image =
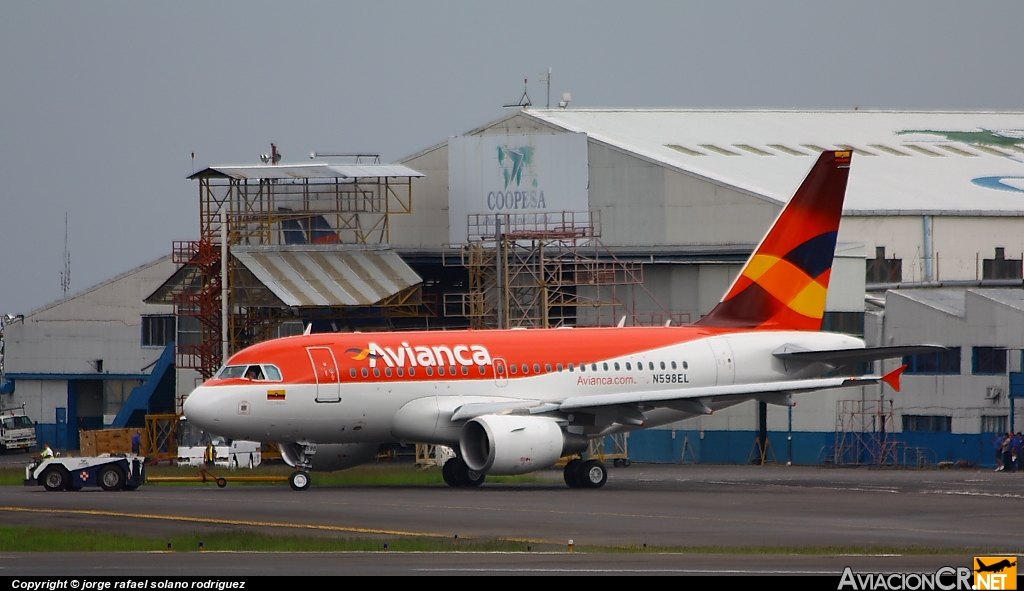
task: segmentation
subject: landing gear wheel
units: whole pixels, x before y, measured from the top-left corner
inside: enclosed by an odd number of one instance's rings
[[[580,472],[580,480],[583,487],[596,489],[601,487],[607,482],[607,470],[602,462],[595,460],[590,460],[583,463]]]
[[[227,485],[227,481],[224,477],[220,477],[216,479],[216,485],[220,488],[225,488]]]
[[[485,473],[470,470],[461,458],[456,457],[451,459],[446,462],[442,470],[442,474],[445,481],[450,487],[473,487],[481,485],[484,481],[486,477]]]
[[[125,482],[125,475],[121,468],[117,466],[106,466],[99,471],[97,479],[101,488],[106,491],[117,491],[123,489]]]
[[[570,488],[582,488],[581,477],[581,472],[580,472],[583,461],[579,459],[575,459],[568,462],[565,467],[563,472],[563,476],[566,483]]]
[[[472,470],[467,468],[463,476],[463,480],[464,486],[473,487],[478,487],[483,483],[486,477],[485,473]]]
[[[442,468],[442,475],[445,483],[451,487],[459,487],[460,483],[457,477],[455,469],[457,465],[454,458],[447,461]]]
[[[62,466],[51,466],[44,471],[40,478],[41,483],[46,490],[51,492],[65,489],[69,481],[70,477],[69,473]]]
[[[298,491],[306,490],[310,487],[311,481],[310,475],[306,472],[302,470],[294,471],[289,478],[289,484],[292,489]]]

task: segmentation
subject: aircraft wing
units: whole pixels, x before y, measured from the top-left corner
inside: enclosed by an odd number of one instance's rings
[[[558,411],[565,412],[628,405],[641,405],[653,407],[673,407],[698,414],[708,414],[712,410],[703,403],[711,399],[733,399],[776,398],[783,401],[786,396],[796,393],[886,382],[896,390],[900,390],[899,377],[907,366],[903,366],[884,376],[834,377],[715,386],[709,386],[663,390],[600,394],[571,397],[556,401],[545,401],[526,399],[515,399],[497,402],[484,402],[463,404],[454,410],[451,421],[468,420],[482,415],[519,410],[534,415]]]
[[[591,395],[567,398],[557,408],[561,411],[566,411],[625,404],[641,404],[649,406],[669,406],[672,402],[688,400],[722,398],[751,398],[765,394],[788,394],[876,383],[885,378],[877,376],[865,377],[838,377],[741,384],[722,386],[710,386],[680,389]]]
[[[812,362],[821,362],[833,365],[842,365],[888,359],[921,354],[937,353],[947,351],[947,347],[936,345],[913,345],[909,346],[889,346],[826,350],[803,350],[786,346],[772,354],[783,361]]]

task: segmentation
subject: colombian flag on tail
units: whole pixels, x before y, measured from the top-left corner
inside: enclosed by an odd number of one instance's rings
[[[794,196],[783,210],[720,303],[706,316],[695,324],[702,326],[794,330],[820,330],[822,321],[852,152],[848,151],[824,151]]]

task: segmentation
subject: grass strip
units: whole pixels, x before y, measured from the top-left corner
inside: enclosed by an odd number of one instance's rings
[[[314,537],[310,536],[280,536],[249,532],[216,532],[175,535],[165,539],[137,537],[121,533],[107,533],[13,526],[0,528],[0,552],[145,552],[168,551],[185,552],[200,551],[199,543],[203,542],[203,551],[260,552],[368,552],[387,551],[413,552],[568,552],[567,546],[502,539],[455,539],[424,537],[398,537],[390,539]],[[997,555],[1018,555],[1024,552],[1021,548],[967,548],[911,547],[775,546],[651,546],[629,544],[604,546],[576,545],[575,551],[581,553],[633,554],[637,553],[745,555],[806,555],[819,556],[870,555],[976,555],[987,552]]]
[[[356,467],[336,472],[311,472],[312,482],[315,486],[414,486],[444,484],[440,468],[421,469],[409,464],[376,464]],[[288,476],[295,469],[282,465],[265,465],[252,470],[240,469],[233,471],[218,467],[209,471],[214,475],[227,478],[230,486],[255,486],[279,485],[288,486],[286,482],[273,483],[231,482],[231,476]],[[147,476],[194,477],[199,475],[199,468],[158,465],[146,467]],[[534,483],[553,482],[542,474],[531,473],[517,476],[488,476],[486,482],[495,483]],[[24,485],[25,467],[2,467],[0,471],[0,485]],[[154,486],[203,486],[200,482],[181,483],[149,483]],[[205,486],[216,486],[211,481]]]

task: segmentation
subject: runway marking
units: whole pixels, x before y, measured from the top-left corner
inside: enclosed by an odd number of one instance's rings
[[[177,515],[165,515],[146,513],[134,513],[99,510],[69,509],[48,509],[4,506],[0,506],[0,511],[52,514],[64,514],[151,519],[157,520],[260,527],[270,527],[317,530],[412,537],[452,538],[452,534],[446,534],[348,526],[308,524],[200,517]],[[560,544],[564,543],[547,540],[518,538],[495,538],[502,541],[544,544]],[[466,536],[462,539],[476,539],[471,536]]]

